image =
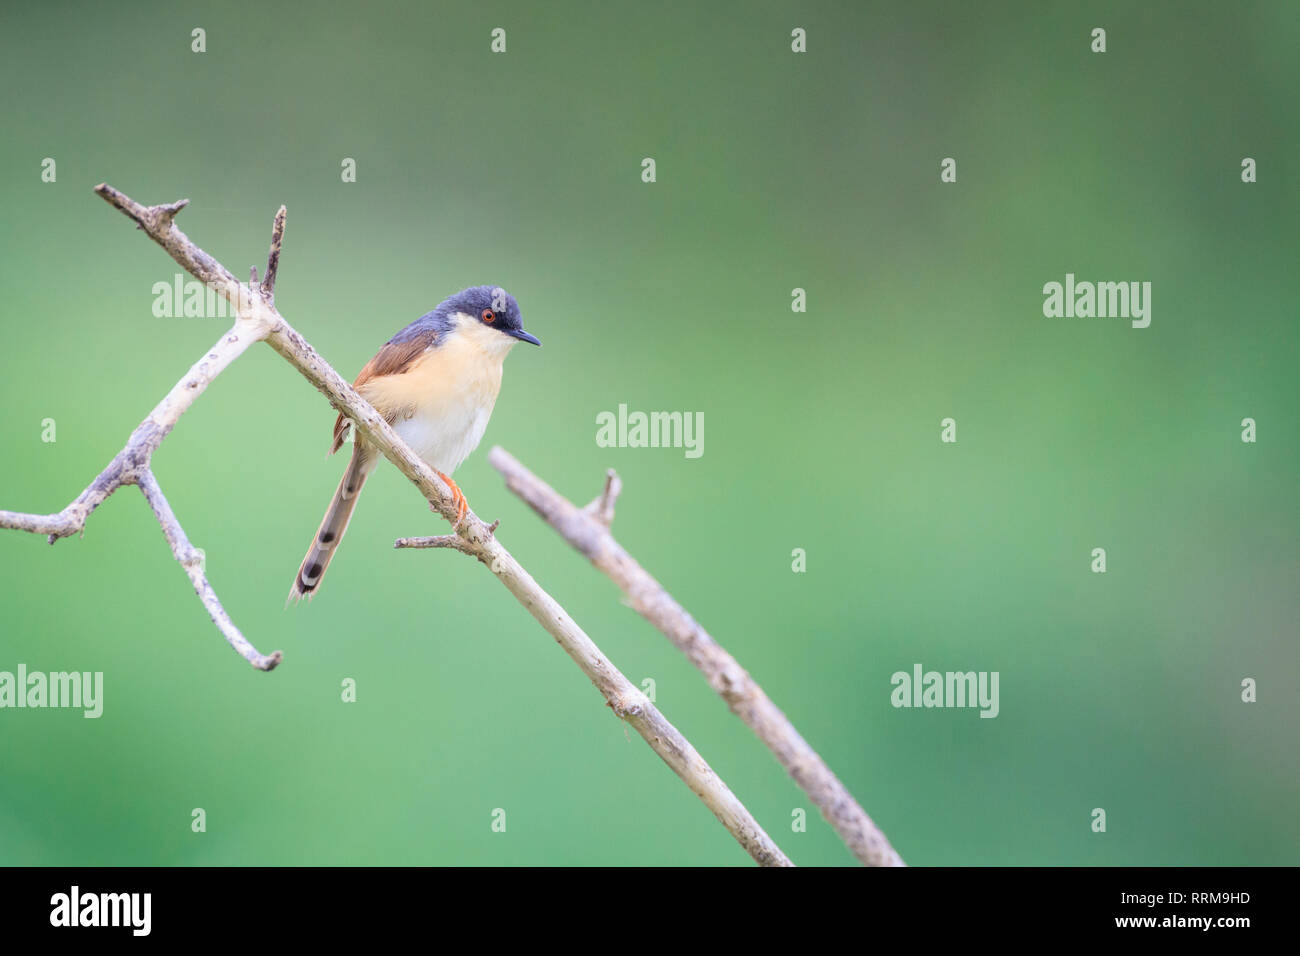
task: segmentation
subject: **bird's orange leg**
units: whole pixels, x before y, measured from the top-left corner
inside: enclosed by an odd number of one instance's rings
[[[457,508],[457,518],[453,525],[453,530],[457,530],[468,509],[468,503],[466,498],[460,488],[452,478],[435,469],[435,473],[447,484],[453,493],[454,498]]]

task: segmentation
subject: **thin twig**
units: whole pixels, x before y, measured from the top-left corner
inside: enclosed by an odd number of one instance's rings
[[[475,551],[464,541],[453,533],[435,536],[421,537],[410,537],[400,538],[395,541],[394,547],[398,549],[423,549],[448,548],[460,551],[471,556],[476,556]]]
[[[273,225],[272,238],[268,256],[265,276],[260,286],[265,295],[273,298],[274,286],[277,275],[286,218],[286,207],[282,205],[277,212]]]
[[[261,655],[245,638],[231,620],[208,581],[203,566],[203,555],[192,545],[171,509],[151,470],[145,467],[137,477],[137,483],[158,520],[174,556],[188,575],[196,592],[215,624],[233,648],[256,668],[266,671],[274,669],[282,659],[281,651],[276,651],[269,655]]]
[[[754,680],[662,586],[615,540],[603,516],[613,517],[613,503],[621,489],[621,482],[611,468],[602,495],[583,509],[575,506],[500,447],[493,447],[488,460],[504,477],[508,488],[515,493],[623,591],[632,607],[671,640],[694,664],[733,711],[761,739],[861,862],[870,866],[903,866],[900,856],[845,787]]]
[[[174,408],[170,403],[176,390],[159,407],[168,411],[157,438],[141,438],[142,445],[152,442],[142,460],[131,462],[133,482],[148,469],[148,456],[184,410],[225,365],[253,341],[264,340],[324,394],[338,410],[414,484],[432,507],[455,527],[458,510],[448,487],[397,435],[388,423],[276,312],[271,294],[283,225],[283,207],[276,217],[267,277],[259,293],[235,280],[232,274],[175,227],[173,219],[187,201],[146,208],[112,187],[102,183],[95,191],[130,218],[186,270],[232,302],[239,317],[230,335],[208,357],[214,364],[207,368],[202,360],[176,388],[186,387],[188,399]],[[655,751],[701,799],[740,844],[760,865],[792,865],[744,806],[674,726],[605,657],[586,634],[495,538],[492,529],[470,510],[459,523],[456,549],[474,556],[490,570],[578,664],[620,718],[632,725]],[[0,525],[62,536],[80,530],[87,516],[117,485],[100,492],[99,480],[113,481],[112,465],[82,496],[57,515],[16,515],[12,524],[1,523],[10,513],[0,511]],[[169,536],[174,551],[191,562],[185,566],[202,598],[206,594],[192,571],[191,549],[177,523]],[[150,476],[144,487],[156,514],[171,514]],[[233,624],[223,632],[232,643]]]

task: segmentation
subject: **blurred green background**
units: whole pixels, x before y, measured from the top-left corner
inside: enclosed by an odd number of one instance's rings
[[[278,12],[264,4],[5,5],[0,46],[3,111],[0,261],[0,507],[57,512],[105,465],[137,423],[228,325],[217,318],[154,318],[152,286],[178,267],[90,191],[105,180],[146,204],[191,198],[180,227],[239,276],[264,259],[274,209],[290,211],[276,300],[287,319],[349,379],[391,334],[466,284],[504,284],[546,347],[515,349],[485,442],[456,475],[477,512],[634,682],[654,678],[659,705],[798,864],[853,862],[810,803],[676,650],[621,602],[615,589],[504,488],[485,452],[500,443],[574,501],[588,501],[611,465],[625,478],[616,535],[759,680],[912,864],[1280,864],[1297,862],[1297,530],[1297,183],[1300,16],[1294,3],[977,4],[325,3]],[[138,493],[124,489],[93,515],[83,540],[0,533],[0,669],[104,671],[104,712],[0,710],[0,862],[15,864],[746,864],[749,859],[488,572],[457,553],[393,551],[395,537],[446,530],[394,468],[376,472],[318,599],[285,611],[284,596],[345,463],[325,458],[334,412],[278,355],[258,346],[203,394],[156,456],[156,472],[229,612],[256,645],[286,654],[274,674],[252,671],[211,626]],[[1001,714],[891,708],[889,675],[912,668],[1000,671]],[[1151,328],[1105,319],[1044,319],[1042,284],[1078,278],[1153,282]],[[596,413],[618,408],[704,412],[705,453],[596,447]],[[1259,703],[1240,703],[1242,678],[1259,679]],[[489,54],[491,28],[507,29],[507,54]],[[1107,28],[1108,53],[1089,51],[1092,27]],[[1109,572],[1090,573],[1092,548],[1107,548]],[[957,158],[958,182],[939,183],[942,158]],[[1244,156],[1258,160],[1259,183],[1239,181]],[[952,416],[959,442],[941,445],[939,420]],[[792,28],[807,29],[808,53],[790,52]],[[1108,833],[1090,832],[1092,808],[1107,809]],[[808,313],[791,313],[792,288],[807,289]],[[1258,421],[1258,443],[1239,440],[1245,416]],[[807,573],[791,572],[791,549],[807,549]],[[791,832],[795,807],[809,809],[808,832]],[[341,183],[342,158],[357,159],[357,182]],[[207,833],[191,833],[192,808],[207,811]],[[41,182],[42,158],[57,160],[57,182]],[[640,181],[645,156],[657,160],[657,183]],[[191,53],[192,28],[206,30],[207,52]]]

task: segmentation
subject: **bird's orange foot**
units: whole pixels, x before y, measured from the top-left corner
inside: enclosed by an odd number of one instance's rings
[[[437,471],[438,476],[447,484],[452,491],[457,508],[457,518],[453,525],[453,531],[458,530],[459,526],[463,520],[468,510],[468,502],[460,488],[449,476]]]

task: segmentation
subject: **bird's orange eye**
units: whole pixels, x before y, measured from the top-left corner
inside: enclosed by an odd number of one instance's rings
[[[486,323],[492,323],[495,319],[495,315],[492,309],[484,309],[481,316],[482,320]]]

